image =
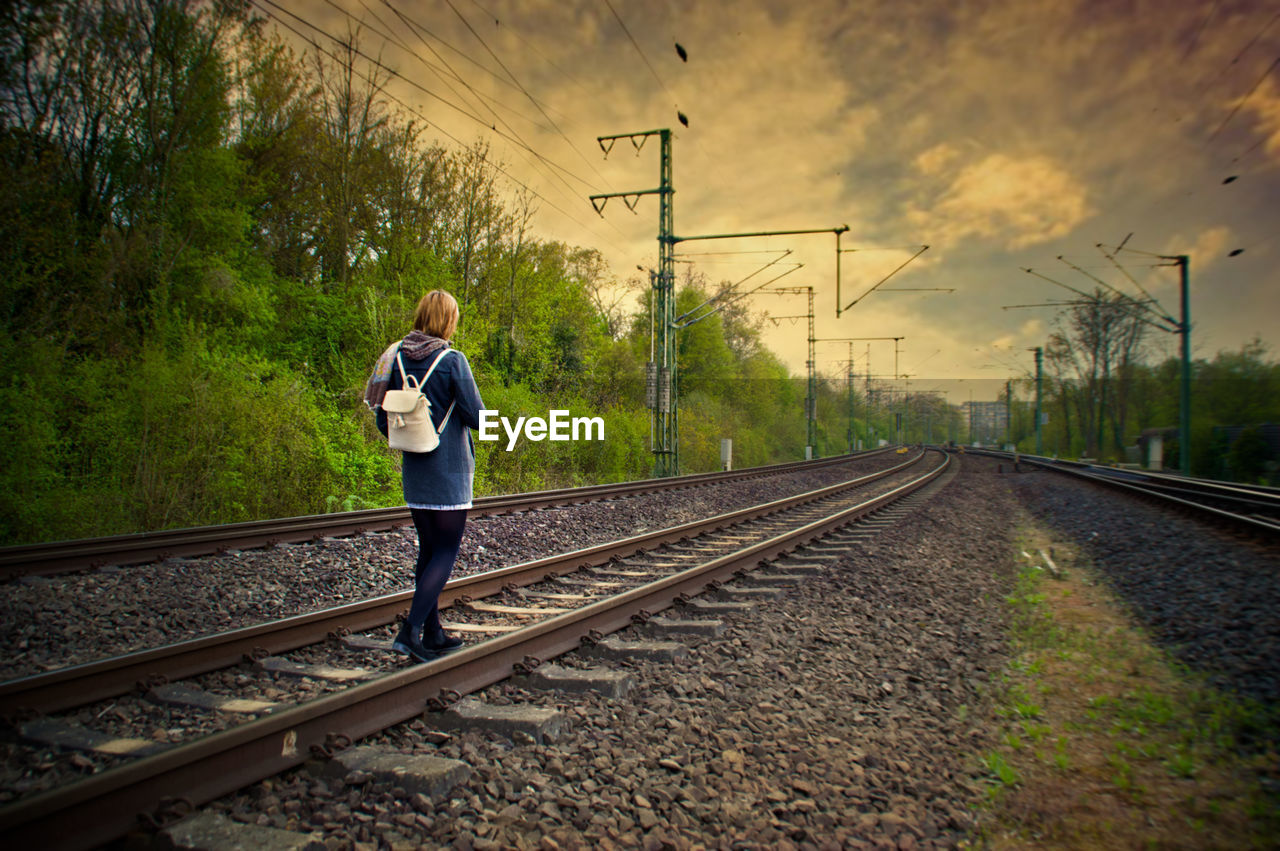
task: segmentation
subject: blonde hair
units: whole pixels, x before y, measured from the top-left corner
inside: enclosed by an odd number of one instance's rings
[[[447,340],[451,338],[456,329],[460,315],[458,305],[454,297],[444,290],[434,290],[421,297],[415,312],[413,326],[415,330]]]

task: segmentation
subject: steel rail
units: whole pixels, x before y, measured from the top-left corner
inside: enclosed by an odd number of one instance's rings
[[[633,616],[657,613],[742,569],[785,554],[923,487],[946,471],[952,459],[944,454],[943,462],[930,472],[887,493],[746,548],[576,610],[558,615],[445,656],[247,723],[0,808],[0,837],[11,848],[78,849],[109,841],[135,827],[138,817],[155,812],[178,795],[197,805],[301,764],[315,752],[328,753],[337,737],[354,742],[421,714],[429,699],[474,691],[505,679],[529,655],[546,660],[577,648],[591,631],[610,632],[628,626]]]
[[[1167,493],[1162,490],[1123,481],[1107,476],[1085,471],[1075,470],[1072,474],[1088,480],[1129,491],[1145,497],[1169,503],[1175,506],[1214,516],[1220,519],[1273,535],[1280,534],[1280,522],[1261,517],[1237,513]],[[1221,498],[1214,496],[1210,498]]]
[[[1156,483],[1166,483],[1172,487],[1201,486],[1249,497],[1263,496],[1272,497],[1280,497],[1280,488],[1270,486],[1249,484],[1194,477],[1188,477],[1149,470],[1123,470],[1125,472]],[[1096,469],[1108,469],[1099,465],[1094,465]]]
[[[412,598],[412,589],[323,610],[65,668],[0,683],[0,714],[14,718],[32,710],[47,713],[65,710],[129,692],[140,684],[180,679],[235,665],[245,658],[289,651],[322,641],[331,633],[364,631],[391,623]],[[900,472],[923,459],[922,454],[893,467],[833,485],[703,519],[528,562],[457,578],[447,583],[439,599],[442,610],[464,596],[475,597],[494,595],[509,585],[523,586],[586,567],[605,564],[615,557],[625,556],[810,502],[841,491],[861,487]]]
[[[967,453],[1023,462],[1042,468],[1070,475],[1106,486],[1126,490],[1147,499],[1204,514],[1268,536],[1280,535],[1280,523],[1273,519],[1231,511],[1191,499],[1186,496],[1192,494],[1211,500],[1245,502],[1250,505],[1257,505],[1259,501],[1255,499],[1246,500],[1223,492],[1244,490],[1255,496],[1266,496],[1265,492],[1248,490],[1210,480],[1186,480],[1187,482],[1214,486],[1199,491],[1192,485],[1181,489],[1184,496],[1176,496],[1168,492],[1169,486],[1159,483],[1140,484],[1120,479],[1107,468],[1071,461],[1063,462],[1038,456],[1018,455],[1016,460],[1013,453],[995,450],[971,450]],[[1280,507],[1264,500],[1263,504],[1273,511]],[[1142,475],[1140,471],[1133,471],[1137,477]]]
[[[251,549],[285,543],[304,543],[326,536],[337,537],[404,526],[413,522],[407,506],[384,508],[246,522],[5,547],[0,549],[0,581],[27,575],[47,575],[112,565],[140,564],[172,557],[207,556],[228,549]],[[661,479],[653,479],[476,498],[470,511],[474,517],[726,482],[746,480],[807,469],[815,469],[884,454],[889,448],[819,459]]]

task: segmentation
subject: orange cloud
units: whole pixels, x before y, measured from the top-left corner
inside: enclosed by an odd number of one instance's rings
[[[1051,158],[1041,155],[1017,158],[1004,154],[992,154],[979,161],[962,168],[938,200],[927,209],[915,209],[908,214],[910,222],[924,229],[920,237],[932,243],[954,245],[968,238],[976,238],[999,243],[1011,251],[1066,236],[1093,214],[1084,186]],[[923,163],[916,161],[923,170],[940,167],[937,156],[926,156]]]

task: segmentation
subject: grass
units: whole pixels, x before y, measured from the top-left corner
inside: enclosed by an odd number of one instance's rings
[[[1019,545],[1021,569],[1012,592],[1006,598],[1016,654],[997,681],[995,700],[996,747],[978,757],[988,783],[988,802],[972,844],[982,848],[1280,848],[1280,794],[1265,791],[1263,780],[1280,789],[1279,712],[1213,689],[1147,639],[1079,553],[1025,520]],[[1032,565],[1039,550],[1051,551],[1059,572],[1054,576]]]

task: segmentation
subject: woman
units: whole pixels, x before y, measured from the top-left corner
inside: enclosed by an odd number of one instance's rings
[[[378,431],[388,434],[388,421],[382,403],[386,391],[402,389],[406,385],[400,368],[417,383],[436,365],[422,389],[429,402],[434,426],[440,430],[440,444],[432,452],[403,452],[402,474],[404,498],[410,509],[419,540],[415,590],[409,613],[392,647],[422,662],[462,646],[462,640],[444,634],[438,616],[438,598],[453,568],[464,531],[467,510],[471,507],[474,470],[474,451],[469,430],[477,428],[483,404],[465,355],[449,347],[460,317],[457,302],[448,292],[434,289],[421,299],[415,312],[413,329],[403,340],[391,345],[380,357],[365,392],[365,401],[376,413]]]

